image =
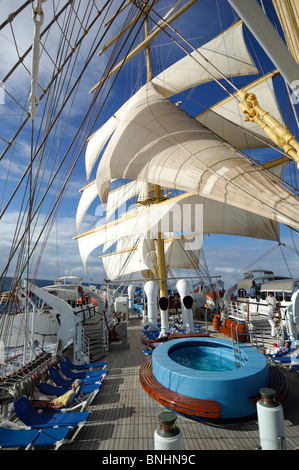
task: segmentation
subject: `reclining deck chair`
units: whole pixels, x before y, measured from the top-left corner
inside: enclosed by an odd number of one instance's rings
[[[59,372],[55,367],[51,367],[49,370],[49,375],[56,385],[64,387],[71,387],[72,383],[73,383],[74,379],[70,378],[67,379],[62,377]],[[107,371],[100,376],[98,377],[90,377],[84,378],[84,381],[85,385],[95,384],[96,383],[100,383],[105,376]],[[81,377],[77,377],[75,378],[79,378]]]
[[[25,448],[25,450],[30,450],[37,446],[54,446],[55,451],[64,443],[65,443],[73,428],[71,427],[43,428],[43,430],[33,429],[9,429],[0,427],[0,448]]]
[[[289,363],[294,359],[294,355],[298,360],[299,359],[298,355],[296,357],[295,354],[298,354],[298,351],[294,354],[294,351],[296,347],[296,345],[295,341],[292,341],[291,344],[289,352],[286,354],[281,353],[276,355],[271,355],[273,356],[269,357],[271,361],[282,363]]]
[[[46,395],[54,396],[57,397],[62,395],[72,389],[71,388],[70,386],[65,387],[61,386],[56,386],[45,382],[40,382],[37,387],[40,392]],[[81,389],[79,393],[83,395],[88,394],[100,389],[102,385],[102,383],[87,384],[83,383]]]
[[[88,405],[90,405],[98,393],[102,385],[101,383],[97,384],[84,385],[84,382],[76,391],[66,408],[63,409],[68,412],[78,408],[82,411],[85,410]],[[48,396],[53,396],[58,397],[69,391],[72,387],[57,387],[53,385],[46,383],[40,383],[37,388],[42,393]],[[53,412],[62,411],[59,409],[54,409]]]
[[[90,370],[86,371],[75,372],[71,370],[68,366],[65,361],[60,361],[59,366],[63,374],[67,377],[73,379],[77,379],[77,378],[85,380],[89,380],[93,379],[94,382],[101,380],[104,374],[105,376],[108,371],[107,369],[106,369],[91,371]]]
[[[77,365],[72,363],[68,356],[67,357],[65,354],[64,359],[70,369],[75,370],[82,371],[86,371],[90,369],[97,369],[102,368],[107,365],[107,361],[104,361],[95,363],[83,364]]]
[[[61,413],[45,413],[41,414],[31,405],[30,401],[27,397],[23,395],[18,399],[14,403],[14,410],[17,416],[21,422],[28,426],[38,429],[50,428],[56,426],[60,427],[73,426],[78,426],[81,428],[86,422],[89,418],[92,413],[88,411]]]
[[[55,409],[52,408],[45,411],[50,412],[65,412],[77,410],[79,408],[80,411],[82,411],[86,408],[87,404],[87,400],[79,400],[80,393],[83,386],[82,382],[76,389],[70,400],[66,406],[60,409],[61,408]],[[66,393],[71,390],[70,389],[65,392]]]

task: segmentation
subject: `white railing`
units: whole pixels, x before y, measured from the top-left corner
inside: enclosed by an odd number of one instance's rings
[[[82,329],[82,336],[81,341],[83,357],[86,357],[89,362],[95,362],[101,357],[108,353],[109,345],[109,335],[108,331],[104,322],[102,324],[99,328],[86,327]]]

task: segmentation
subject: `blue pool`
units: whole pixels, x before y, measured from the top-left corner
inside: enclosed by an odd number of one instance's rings
[[[219,348],[213,350],[209,347],[199,346],[187,347],[174,349],[169,352],[169,357],[174,361],[183,366],[198,370],[213,371],[224,372],[228,370],[233,370],[237,368],[236,364],[232,356],[226,357],[225,355],[219,354]]]
[[[156,380],[168,389],[186,396],[207,400],[216,400],[221,406],[221,415],[223,419],[230,419],[247,417],[256,413],[256,405],[248,399],[258,394],[260,388],[269,386],[269,372],[266,358],[254,348],[244,344],[240,344],[242,367],[236,367],[233,352],[231,341],[202,337],[174,339],[173,340],[160,345],[153,351],[152,359],[153,374]]]

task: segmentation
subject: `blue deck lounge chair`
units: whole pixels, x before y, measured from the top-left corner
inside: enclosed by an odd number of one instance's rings
[[[37,387],[40,392],[46,395],[59,397],[70,390],[71,390],[71,386],[65,387],[52,385],[44,382],[41,382]],[[81,389],[79,393],[84,395],[87,394],[94,392],[95,390],[99,390],[102,385],[101,383],[97,383],[93,384],[87,384],[86,386],[84,383]]]
[[[29,450],[37,446],[54,446],[55,450],[63,444],[73,429],[70,427],[46,428],[42,430],[32,429],[7,429],[0,426],[0,448],[25,448]]]
[[[289,363],[294,359],[294,351],[296,347],[296,345],[295,341],[292,341],[291,343],[290,350],[287,354],[279,353],[281,354],[271,356],[270,359],[271,360],[275,362],[284,363]],[[297,360],[298,359],[299,361],[299,356],[295,356]]]
[[[105,369],[92,371],[80,371],[75,372],[71,370],[68,366],[65,361],[60,361],[59,366],[63,374],[67,377],[73,379],[77,379],[77,378],[85,380],[88,379],[88,380],[93,379],[94,382],[99,381],[100,381],[104,374],[105,376],[108,371],[109,370]]]
[[[95,368],[95,369],[102,368],[106,365],[107,365],[107,361],[104,361],[95,363],[83,364],[77,365],[72,363],[68,356],[67,357],[65,354],[64,359],[70,369],[74,370],[83,371],[87,371],[87,370]]]
[[[97,384],[93,384],[87,385],[81,384],[81,387],[78,387],[76,391],[68,405],[62,410],[66,411],[71,412],[79,408],[82,412],[92,402],[98,393],[102,385],[101,383]],[[44,394],[50,396],[54,396],[58,397],[67,392],[72,388],[68,387],[57,387],[53,385],[46,383],[40,383],[38,386],[39,391]],[[56,412],[62,411],[59,409],[50,410]]]
[[[299,360],[299,356],[273,356],[269,358],[271,360],[278,363],[291,363],[291,361],[295,359],[298,360]]]
[[[158,338],[161,332],[161,330],[157,330],[159,331],[143,331],[143,333],[142,334],[148,339]]]
[[[57,397],[62,395],[67,392],[71,390],[71,387],[65,387],[52,385],[44,382],[40,382],[37,387],[40,392],[48,396],[53,396]]]
[[[29,399],[26,396],[22,396],[14,402],[14,409],[17,416],[25,425],[38,429],[49,428],[56,426],[62,427],[71,426],[82,426],[89,418],[92,412],[86,411],[79,412],[57,413],[45,413],[41,414],[35,409],[32,406]]]
[[[67,379],[62,377],[59,372],[55,367],[53,367],[49,369],[49,374],[52,379],[56,385],[64,387],[71,387],[72,383],[73,383],[74,379],[70,378]],[[100,377],[90,377],[84,378],[84,381],[85,385],[88,385],[96,383],[100,383],[101,381],[104,377],[107,371]],[[77,377],[75,378],[79,378],[81,377]]]

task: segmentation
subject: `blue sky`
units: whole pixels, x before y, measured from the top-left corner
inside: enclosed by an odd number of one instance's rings
[[[241,270],[256,261],[255,268],[273,269],[277,274],[299,276],[297,250],[298,234],[291,235],[289,229],[282,227],[281,240],[288,248],[279,247],[263,258],[276,243],[272,242],[210,234],[205,238],[203,247],[209,270],[211,275],[219,275],[230,284],[233,274],[242,277]],[[80,197],[79,191],[86,183],[83,151],[71,178],[54,225],[47,241],[38,273],[38,278],[51,279],[64,275],[79,275],[87,282],[92,278],[93,282],[101,282],[104,277],[103,269],[99,261],[97,252],[91,253],[88,264],[90,277],[82,265],[77,245],[73,238],[76,233],[75,218],[77,207]],[[205,1],[200,2],[202,15],[198,16],[198,9],[194,8],[178,23],[177,27],[188,32],[188,38],[196,48],[210,39],[212,35],[229,26],[235,16],[231,9],[223,0]],[[71,119],[64,133],[62,124],[51,149],[47,150],[51,159],[54,152],[59,148],[59,157],[63,154],[74,134],[92,97],[89,93],[90,88],[99,80],[108,60],[105,54],[101,57],[95,57],[89,66],[83,82],[80,87],[76,100],[71,110]],[[22,135],[14,149],[10,151],[0,163],[0,174],[1,184],[5,191],[1,204],[2,209],[30,160],[30,131]],[[136,59],[119,77],[111,95],[112,99],[105,104],[93,130],[100,126],[131,95],[131,72],[136,70]],[[24,187],[23,186],[9,205],[9,209],[0,222],[1,237],[0,246],[0,266],[4,266],[11,243],[14,225],[19,213]],[[7,140],[22,118],[22,110],[5,94],[5,100],[0,105],[1,135]],[[0,46],[1,80],[17,59],[14,42],[10,29],[6,26],[0,35]],[[23,67],[19,67],[16,73],[16,81],[7,81],[5,88],[13,95],[21,99],[26,111],[29,105],[26,98],[29,89],[30,77]],[[33,33],[33,25],[29,8],[28,13],[21,21],[16,20],[16,39],[19,51],[25,51],[30,43]],[[152,52],[155,57],[163,50],[167,48],[167,55],[163,57],[164,64],[176,54],[178,58],[184,53],[175,47],[167,36],[161,36],[158,43]],[[193,95],[198,108],[200,102],[206,105],[219,100],[223,97],[223,91],[214,85],[211,92],[206,85],[200,95]],[[44,53],[41,60],[39,78],[41,84],[46,84],[52,60]],[[82,231],[89,228],[96,220],[96,215],[100,201],[96,201],[91,207],[81,227]],[[16,0],[1,0],[1,23],[10,11],[16,10],[20,3]],[[266,71],[274,68],[259,48],[258,52]],[[45,214],[50,207],[55,195],[54,188],[42,210]],[[51,6],[49,1],[44,4],[44,9],[47,20],[52,17]],[[88,53],[88,46],[80,51],[79,63],[83,61]],[[42,115],[42,105],[40,105],[36,119],[35,134]],[[57,41],[52,41],[50,49],[52,54],[58,47],[58,34]],[[49,166],[46,167],[43,185],[48,181],[50,173]],[[239,78],[233,81],[240,86],[245,84],[245,79]],[[249,35],[248,47],[257,46]],[[163,1],[159,11],[161,15],[166,11]],[[26,66],[30,68],[31,57],[27,57]],[[4,143],[0,140],[0,150],[4,149]],[[9,176],[6,181],[6,171],[10,167]],[[75,154],[71,152],[69,166]],[[189,101],[190,105],[194,106],[195,101]],[[189,109],[196,114],[197,110]],[[62,144],[59,138],[63,135]],[[262,152],[258,157],[263,158]]]

